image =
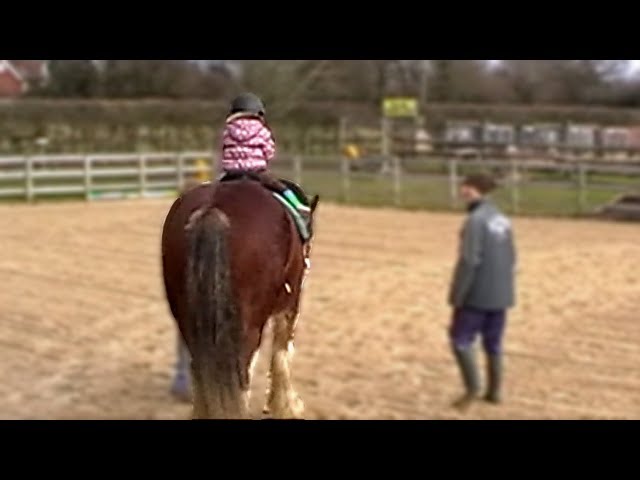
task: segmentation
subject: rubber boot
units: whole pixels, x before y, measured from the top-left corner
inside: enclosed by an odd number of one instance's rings
[[[192,386],[190,366],[190,355],[188,349],[179,332],[177,335],[177,359],[175,367],[175,375],[171,390],[171,394],[178,400],[187,403],[192,401]]]
[[[488,386],[487,391],[484,397],[485,401],[495,404],[499,404],[501,400],[502,370],[503,370],[502,357],[501,355],[489,355],[487,358],[487,370]]]
[[[479,390],[479,380],[475,360],[474,351],[472,347],[465,349],[454,348],[454,352],[462,377],[466,392],[466,393],[453,403],[453,406],[461,410],[466,410],[477,397]]]

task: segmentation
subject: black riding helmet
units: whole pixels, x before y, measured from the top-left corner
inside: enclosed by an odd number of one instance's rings
[[[264,104],[259,97],[251,93],[243,93],[235,98],[231,103],[230,110],[228,114],[230,116],[240,112],[253,114],[264,117],[266,113]]]

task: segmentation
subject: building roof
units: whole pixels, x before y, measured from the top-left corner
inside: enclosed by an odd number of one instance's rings
[[[11,61],[7,60],[0,60],[0,74],[7,72],[14,76],[18,81],[23,82],[25,81],[24,77],[21,74],[13,65]]]
[[[46,61],[42,60],[13,60],[9,62],[25,81],[43,79],[46,75]]]

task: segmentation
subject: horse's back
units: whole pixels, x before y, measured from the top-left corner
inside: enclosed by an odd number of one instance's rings
[[[232,236],[237,237],[233,243],[241,244],[252,243],[256,234],[281,231],[283,226],[284,212],[277,202],[268,191],[255,182],[247,181],[221,183],[217,185],[209,183],[200,185],[187,191],[174,202],[166,218],[163,233],[163,251],[185,246],[186,240],[186,227],[193,213],[200,209],[207,209],[216,208],[223,212],[230,220],[230,227]]]
[[[283,286],[287,273],[285,269],[298,239],[292,222],[284,209],[269,191],[256,182],[245,180],[223,183],[218,186],[212,202],[213,207],[222,211],[229,220],[228,241],[233,282],[240,296],[246,296],[246,305],[266,305],[277,300],[277,292]]]

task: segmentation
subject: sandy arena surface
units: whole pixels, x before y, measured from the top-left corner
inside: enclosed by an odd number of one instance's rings
[[[446,333],[450,312],[444,301],[455,254],[460,215],[373,210],[321,205],[311,273],[307,281],[294,362],[294,380],[307,406],[307,419],[555,419],[640,418],[640,226],[565,220],[517,219],[515,224],[519,253],[519,305],[511,314],[506,341],[506,382],[504,406],[476,405],[463,416],[448,406],[460,390],[460,381],[448,348]],[[188,419],[191,408],[173,401],[168,393],[174,359],[174,329],[163,294],[159,255],[160,231],[170,200],[0,206],[0,419]],[[266,363],[269,347],[267,342],[257,368],[252,407],[259,413],[264,397]]]

